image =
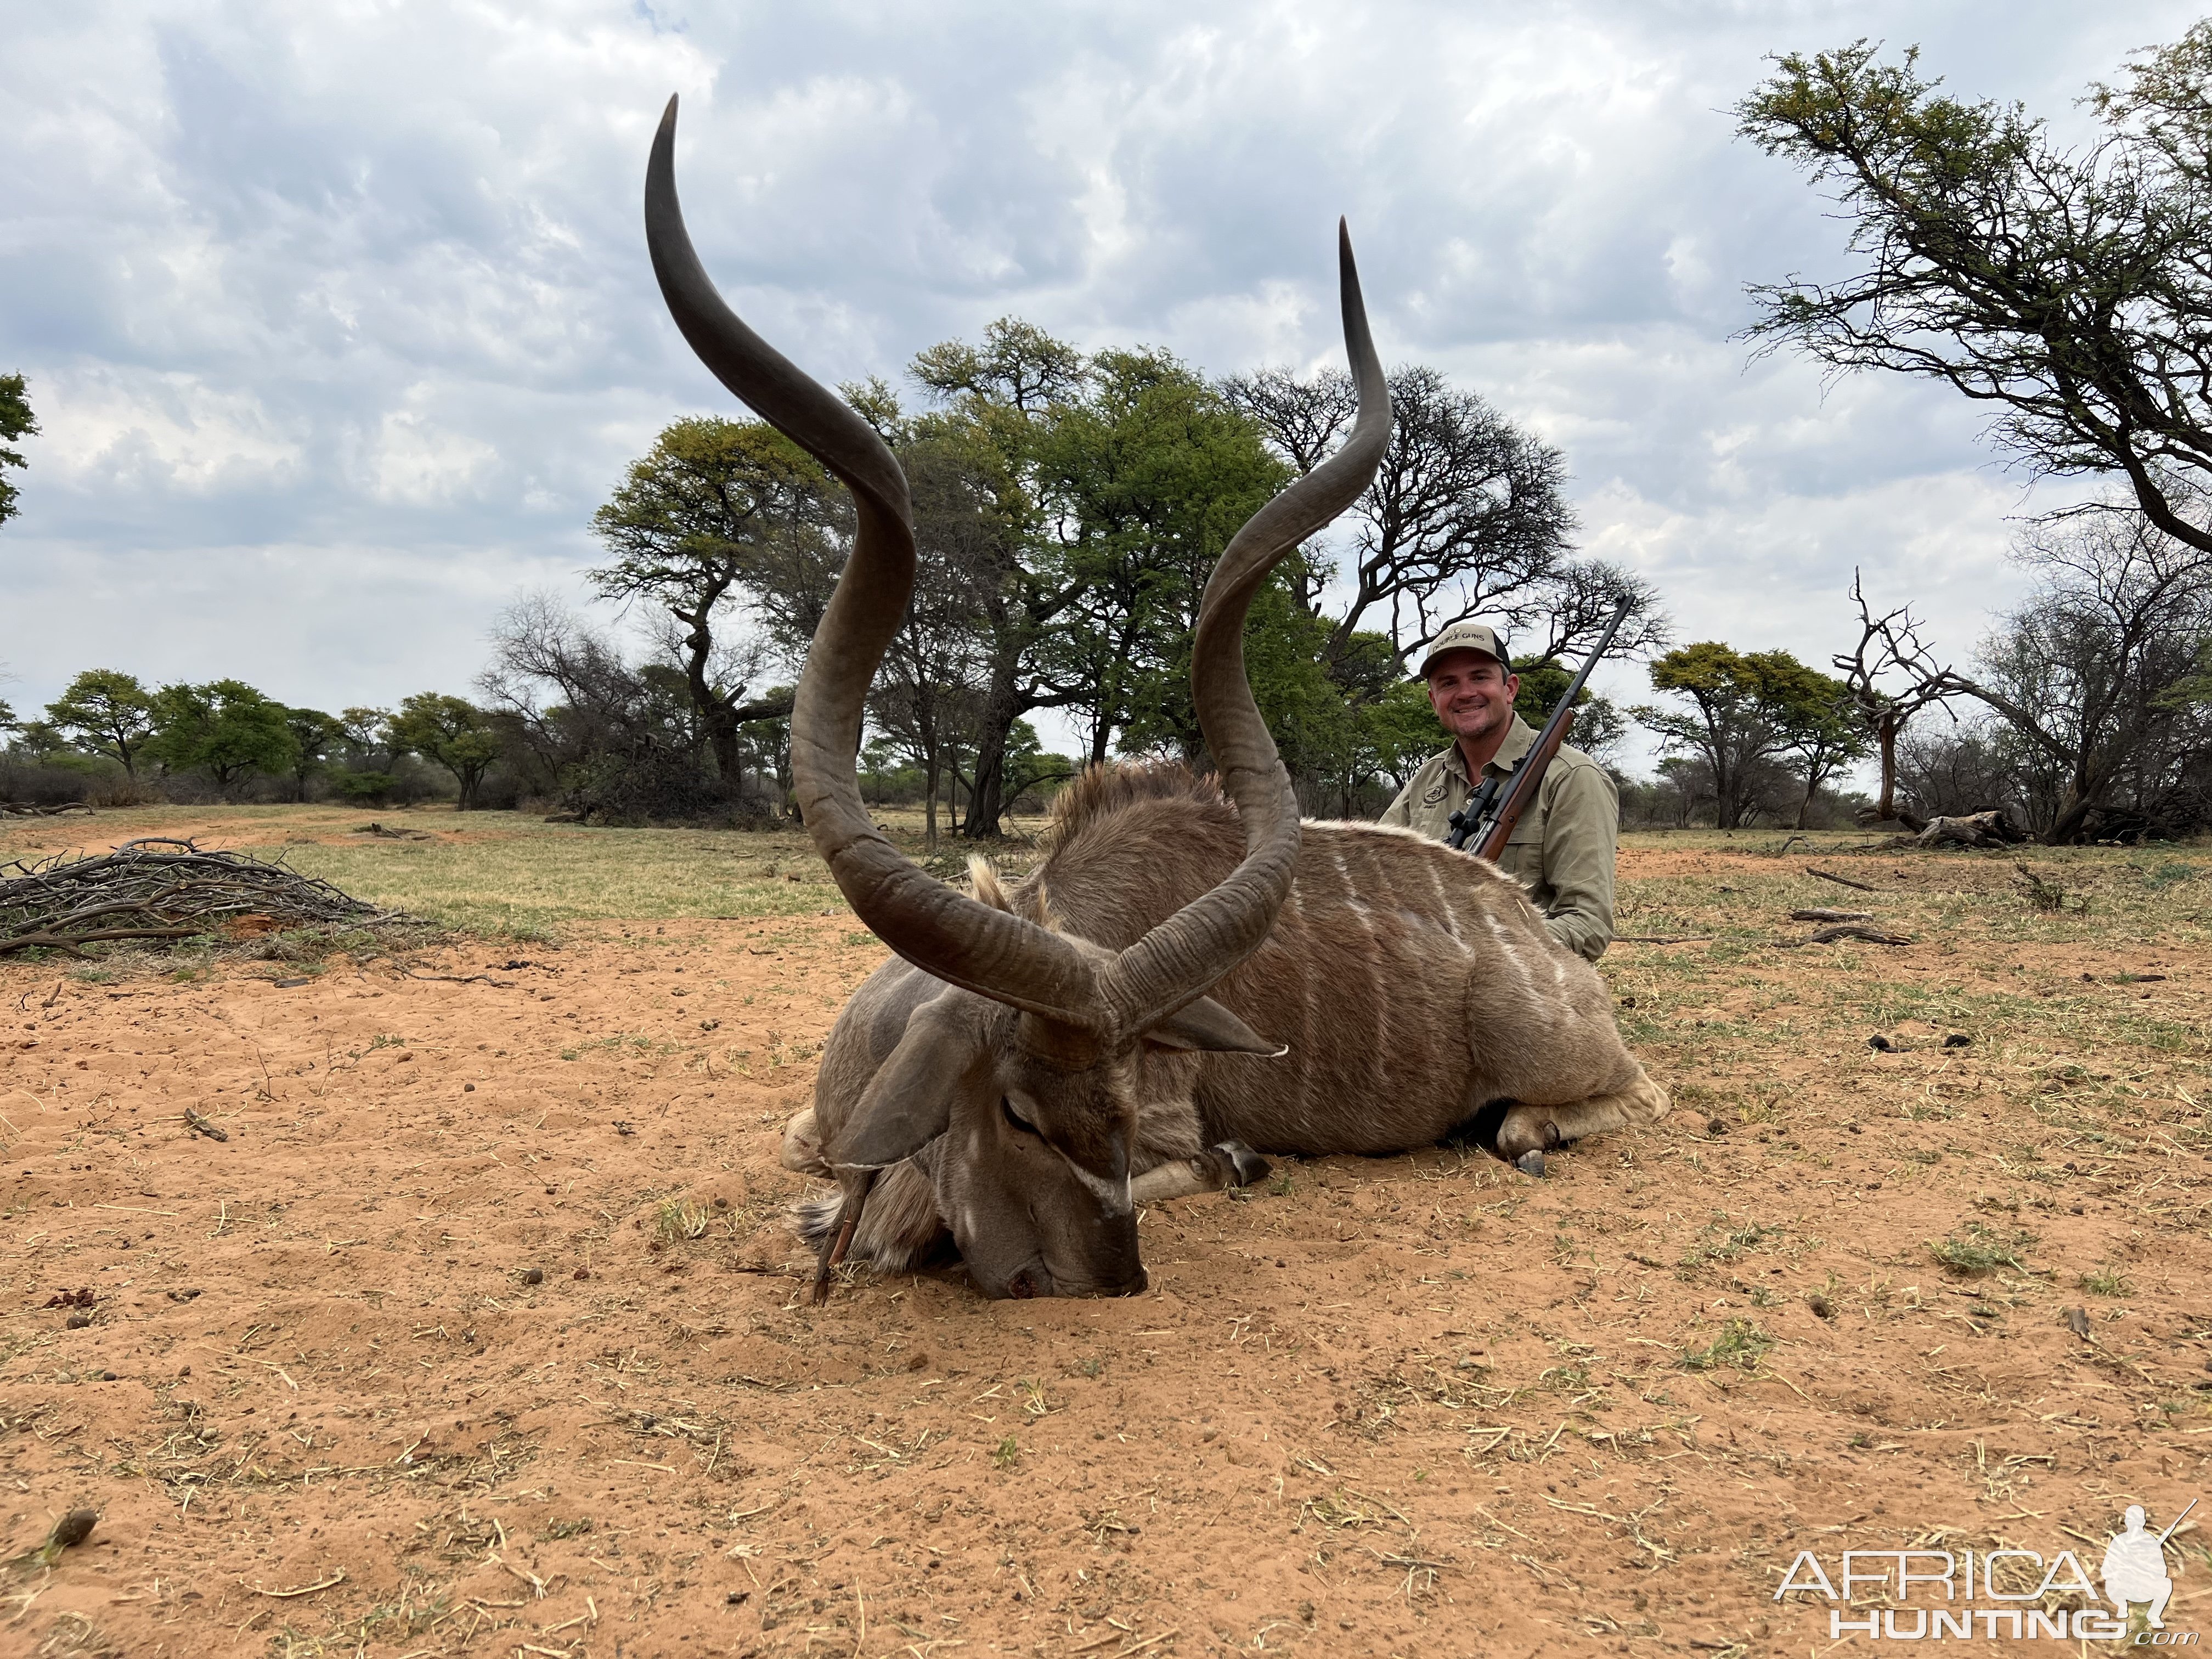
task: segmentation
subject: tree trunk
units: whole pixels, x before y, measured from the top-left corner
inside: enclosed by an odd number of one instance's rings
[[[725,797],[734,799],[741,792],[738,724],[732,701],[714,693],[707,674],[714,642],[705,607],[694,612],[672,612],[691,628],[684,641],[687,651],[684,667],[688,693],[702,725]]]
[[[925,849],[933,854],[938,847],[938,792],[939,781],[938,765],[933,755],[925,763],[926,790],[925,794]]]
[[[2071,844],[2079,839],[2089,812],[2097,804],[2075,793],[2060,810],[2044,837],[2045,843],[2056,846]]]
[[[980,720],[974,781],[962,834],[970,840],[995,839],[1002,811],[1006,751],[1012,725],[1023,712],[1017,683],[1018,659],[1002,652],[994,659],[991,680]]]
[[[1896,765],[1896,744],[1903,726],[1903,720],[1885,718],[1877,722],[1877,735],[1880,766],[1880,787],[1877,805],[1878,821],[1889,821],[1895,817],[1894,799]]]
[[[738,722],[733,718],[726,704],[715,698],[703,712],[709,748],[725,795],[733,799],[743,792]]]

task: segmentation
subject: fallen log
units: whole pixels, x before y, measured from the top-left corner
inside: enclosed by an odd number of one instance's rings
[[[47,805],[27,802],[0,801],[0,817],[52,817],[71,813],[92,814],[93,810],[88,803],[81,801]]]
[[[1940,816],[1929,821],[1911,843],[1925,848],[1949,844],[1977,848],[2014,843],[2026,838],[2008,823],[2002,811],[1991,810],[1967,815]]]

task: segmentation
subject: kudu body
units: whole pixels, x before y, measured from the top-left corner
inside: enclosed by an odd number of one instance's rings
[[[1101,769],[1070,790],[1052,856],[1012,894],[984,874],[972,896],[933,880],[884,840],[860,799],[854,766],[866,690],[910,599],[915,556],[906,480],[884,441],[856,413],[759,339],[721,301],[693,252],[675,195],[673,98],[654,142],[646,188],[647,239],[664,296],[684,337],[726,386],[837,475],[855,498],[852,552],[811,648],[792,713],[792,764],[805,826],[855,914],[900,957],[855,994],[826,1046],[814,1108],[791,1126],[786,1158],[835,1179],[840,1191],[807,1224],[819,1247],[817,1298],[849,1249],[897,1263],[950,1237],[987,1296],[1133,1292],[1145,1287],[1134,1208],[1141,1198],[1263,1168],[1239,1145],[1206,1150],[1216,1134],[1285,1151],[1393,1150],[1431,1140],[1490,1099],[1515,1097],[1502,1141],[1544,1145],[1652,1114],[1665,1100],[1620,1045],[1595,972],[1553,943],[1516,884],[1486,865],[1395,831],[1344,824],[1301,829],[1289,782],[1246,679],[1241,636],[1251,599],[1277,562],[1349,505],[1370,481],[1389,437],[1389,395],[1368,332],[1347,238],[1339,233],[1343,322],[1360,413],[1342,449],[1257,512],[1225,548],[1204,594],[1192,644],[1192,699],[1219,784],[1147,769]]]
[[[1434,1143],[1497,1103],[1496,1147],[1506,1158],[1656,1118],[1669,1103],[1619,1039],[1608,992],[1591,964],[1557,942],[1516,882],[1485,861],[1398,830],[1372,824],[1305,822],[1291,890],[1265,945],[1212,988],[1212,1000],[1288,1046],[1287,1056],[1179,1052],[1150,1044],[1132,1058],[1127,1085],[1137,1105],[1133,1196],[1139,1204],[1238,1183],[1267,1169],[1246,1148],[1309,1155],[1394,1152]],[[1089,771],[1057,800],[1043,862],[1009,890],[979,869],[978,891],[1029,919],[1117,949],[1225,875],[1242,848],[1234,808],[1179,766],[1124,766]],[[878,1182],[852,1250],[890,1272],[963,1252],[979,1285],[1025,1295],[1064,1287],[1054,1269],[1070,1252],[1053,1234],[1051,1171],[1029,1168],[1029,1136],[971,1109],[977,1127],[965,1145],[933,1144]],[[824,1176],[822,1154],[915,1018],[943,999],[950,1012],[964,997],[904,962],[880,969],[847,1004],[825,1047],[813,1107],[793,1120],[784,1143],[787,1166]],[[988,1010],[969,1009],[972,1068],[995,1041]],[[802,1209],[802,1231],[819,1240],[836,1206],[818,1202]]]

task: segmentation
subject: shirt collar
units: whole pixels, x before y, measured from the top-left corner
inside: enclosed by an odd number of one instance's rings
[[[1538,733],[1516,712],[1498,750],[1485,768],[1486,775],[1507,774],[1533,747]],[[1468,781],[1464,757],[1455,743],[1444,752],[1444,763],[1450,772],[1463,781]]]

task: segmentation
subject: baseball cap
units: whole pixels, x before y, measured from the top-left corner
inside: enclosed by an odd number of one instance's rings
[[[1463,621],[1449,627],[1431,641],[1416,674],[1425,679],[1438,657],[1457,650],[1473,650],[1494,657],[1509,673],[1512,671],[1506,643],[1491,625]]]

